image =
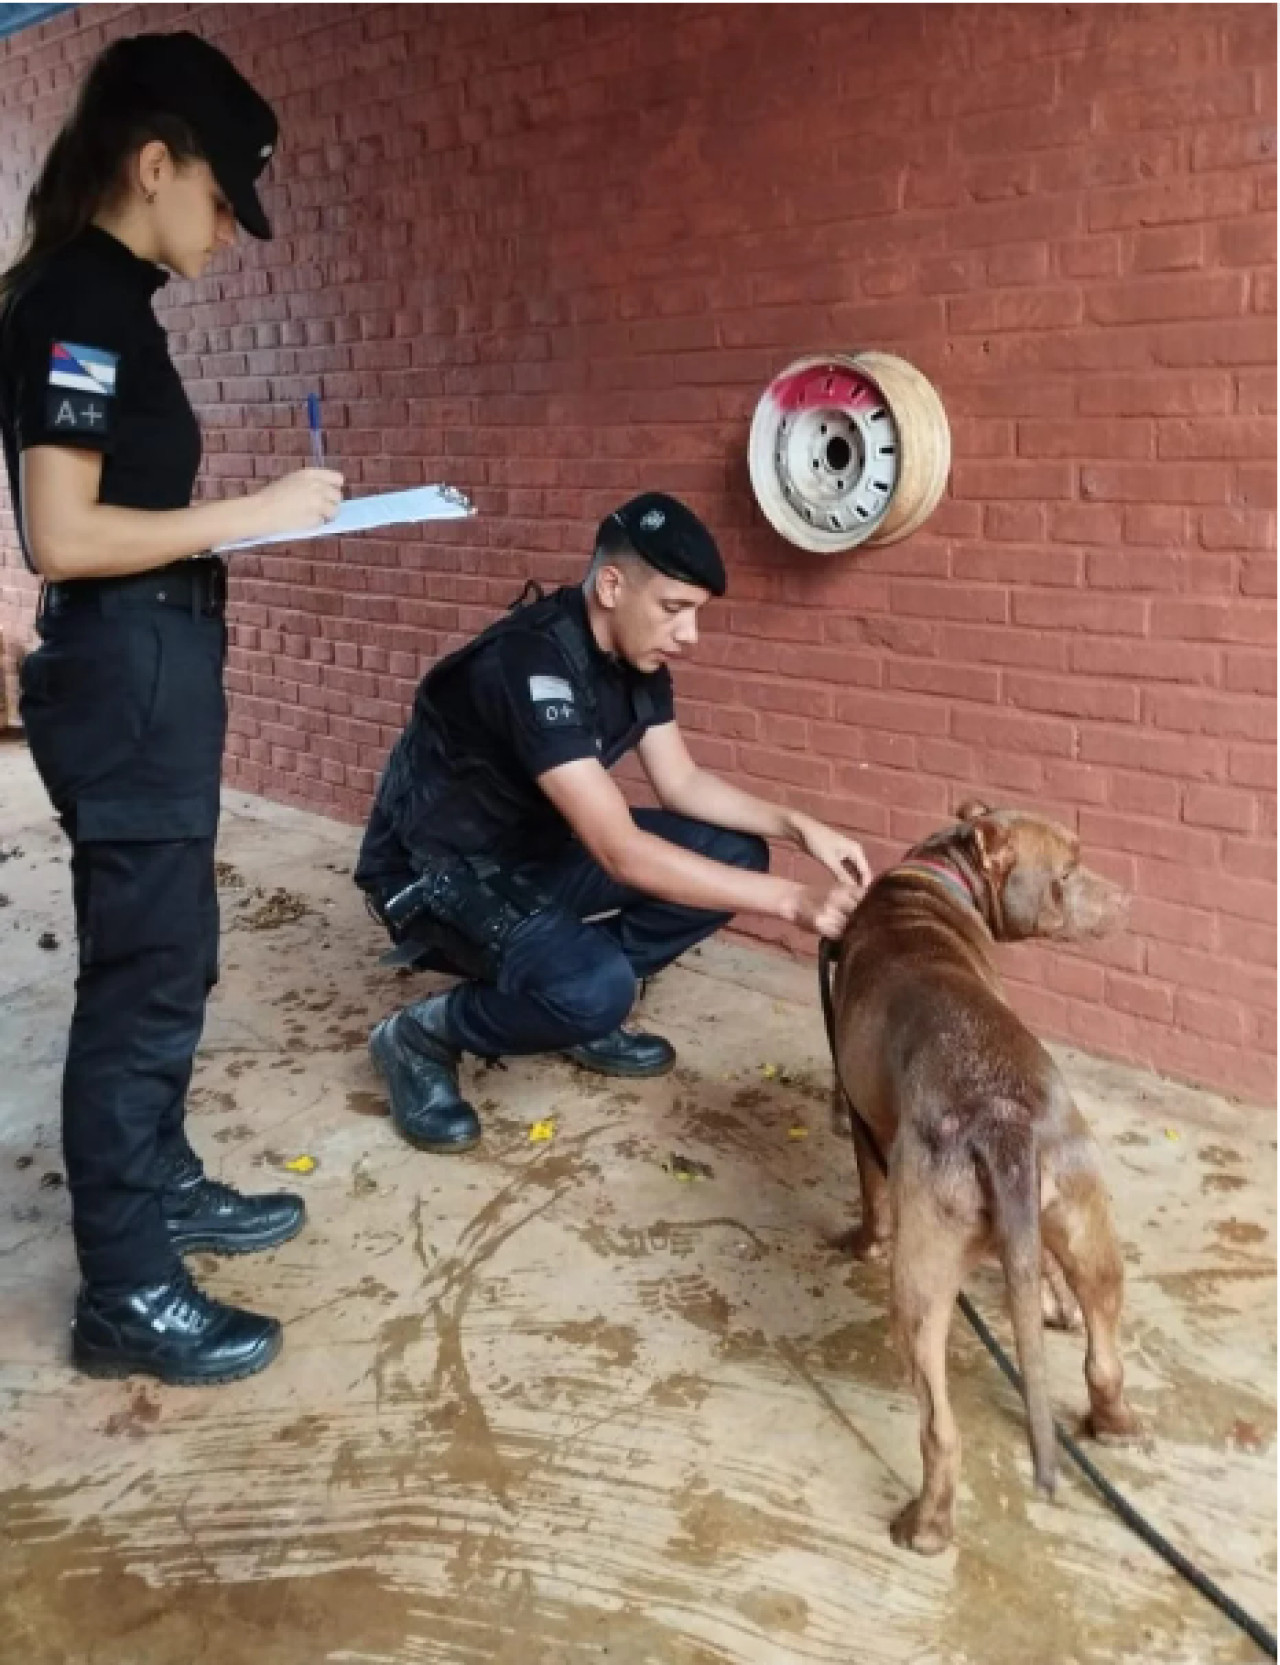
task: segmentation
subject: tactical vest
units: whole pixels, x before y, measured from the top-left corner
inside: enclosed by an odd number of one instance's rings
[[[529,816],[529,782],[511,778],[487,756],[451,756],[436,698],[442,678],[498,639],[521,631],[553,639],[565,657],[582,700],[588,729],[599,741],[598,716],[589,646],[579,622],[568,611],[569,587],[547,596],[532,581],[510,609],[471,641],[435,664],[418,686],[410,719],[391,753],[378,788],[376,801],[420,871],[442,842],[432,829],[448,829],[448,845],[468,855],[484,856],[498,831],[516,831]],[[638,681],[632,688],[632,721],[623,735],[598,757],[606,770],[619,760],[651,725],[657,712],[649,689]]]

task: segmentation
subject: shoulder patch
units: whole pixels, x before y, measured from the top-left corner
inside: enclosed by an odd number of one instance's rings
[[[119,355],[105,350],[69,342],[55,341],[52,348],[49,376],[49,386],[109,397],[114,395]]]
[[[119,356],[104,349],[56,340],[52,346],[46,393],[46,427],[56,433],[107,436],[110,432]]]
[[[527,679],[534,718],[539,727],[550,729],[582,728],[584,724],[572,684],[566,679],[544,675],[532,675]]]
[[[574,692],[571,684],[565,679],[544,675],[534,675],[529,678],[530,697],[535,701],[560,700],[573,702]]]

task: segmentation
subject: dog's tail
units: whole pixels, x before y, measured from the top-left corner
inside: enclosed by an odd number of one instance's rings
[[[1022,1115],[982,1117],[974,1144],[975,1155],[991,1201],[1000,1256],[1003,1265],[1029,1423],[1029,1437],[1036,1486],[1048,1496],[1054,1495],[1057,1481],[1057,1443],[1048,1392],[1043,1337],[1039,1162],[1034,1133]]]

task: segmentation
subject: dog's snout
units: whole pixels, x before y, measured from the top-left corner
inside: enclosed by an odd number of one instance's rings
[[[1097,937],[1109,934],[1122,928],[1128,918],[1131,898],[1120,886],[1087,869],[1078,869],[1064,889],[1065,934],[1071,937]]]

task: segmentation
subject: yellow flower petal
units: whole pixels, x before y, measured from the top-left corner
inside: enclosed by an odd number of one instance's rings
[[[779,1069],[777,1065],[773,1063],[766,1063],[760,1067],[762,1075],[767,1079],[773,1079],[777,1077],[779,1073]]]
[[[1181,1136],[1180,1132],[1173,1128],[1165,1128],[1165,1135],[1166,1139],[1172,1142],[1180,1140]]]
[[[789,1128],[788,1133],[788,1138],[792,1140],[803,1140],[809,1136],[809,1130],[806,1126],[800,1125],[796,1125]]]
[[[553,1118],[536,1122],[529,1127],[528,1134],[528,1142],[549,1142],[555,1135],[555,1122]]]
[[[317,1165],[314,1157],[304,1154],[286,1161],[283,1165],[287,1171],[302,1174],[311,1173]]]

